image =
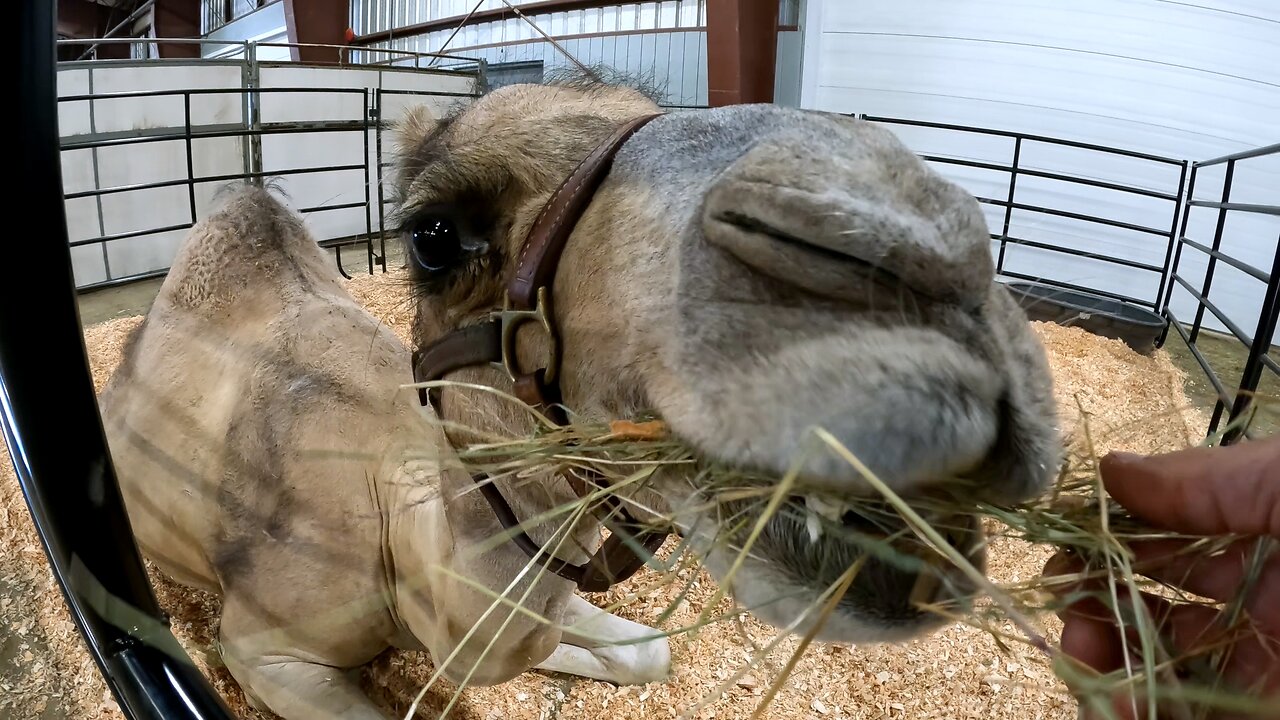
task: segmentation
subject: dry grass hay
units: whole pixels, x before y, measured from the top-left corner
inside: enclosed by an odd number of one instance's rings
[[[765,716],[778,719],[997,718],[1012,720],[1075,719],[1076,704],[1041,653],[1025,644],[1002,648],[989,632],[955,623],[930,636],[899,646],[813,646],[797,664]],[[463,720],[593,719],[676,718],[725,683],[728,691],[690,715],[700,719],[750,718],[799,641],[785,638],[761,658],[752,659],[757,649],[768,646],[777,633],[747,617],[707,626],[695,635],[673,637],[673,678],[667,683],[632,688],[530,672],[499,688],[468,688],[449,716]],[[0,651],[0,718],[122,718],[77,634],[45,562],[7,455],[0,459]],[[1073,439],[1076,457],[1093,454],[1082,443],[1086,422],[1094,453],[1117,449],[1148,453],[1184,447],[1198,440],[1207,419],[1185,399],[1182,374],[1162,352],[1143,358],[1118,341],[1099,338],[1077,329],[1035,324],[1050,356],[1064,428]],[[681,567],[674,583],[655,583],[659,574],[648,570],[593,602],[619,605],[618,615],[670,629],[694,622],[717,591],[708,574],[694,567]],[[171,583],[152,570],[152,579],[163,607],[173,615],[173,632],[241,718],[265,717],[251,709],[210,648],[216,633],[217,598]],[[389,651],[365,670],[363,686],[388,710],[402,716],[432,671],[423,653]],[[412,310],[403,273],[358,277],[347,284],[353,295],[407,342]],[[1037,577],[1051,549],[997,536],[992,542],[990,574],[996,583],[1013,586]],[[99,390],[119,361],[122,345],[141,320],[134,316],[86,328],[86,340]],[[439,684],[429,692],[419,717],[436,717],[456,690]],[[1061,624],[1050,614],[1026,618],[1048,640],[1055,641]],[[686,584],[690,590],[660,624],[656,622]],[[722,599],[713,612],[729,613],[732,603]],[[1017,634],[1012,622],[996,630]]]

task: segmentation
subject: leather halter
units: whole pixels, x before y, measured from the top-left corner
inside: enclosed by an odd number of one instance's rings
[[[491,312],[487,320],[454,331],[412,355],[415,382],[435,381],[460,368],[489,364],[505,369],[513,383],[516,397],[539,409],[558,426],[568,423],[559,388],[559,345],[551,307],[551,291],[561,255],[571,233],[611,168],[615,155],[635,132],[658,115],[639,117],[621,126],[591,152],[563,182],[542,209],[527,234],[517,261],[516,271],[507,284],[504,308]],[[513,542],[535,562],[587,592],[602,592],[634,575],[665,540],[669,533],[648,530],[610,496],[602,498],[608,509],[601,521],[611,534],[585,565],[575,566],[552,556],[520,529],[520,521],[495,484],[482,477],[472,477],[504,529],[511,533]],[[539,325],[548,341],[548,353],[542,366],[526,373],[520,368],[515,346],[518,329],[527,322]],[[569,474],[569,483],[579,498],[605,486],[603,479],[593,474],[586,481]],[[438,407],[438,391],[419,389],[420,402]]]

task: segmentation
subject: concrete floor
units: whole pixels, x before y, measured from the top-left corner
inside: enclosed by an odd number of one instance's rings
[[[77,296],[82,325],[88,326],[118,318],[145,314],[149,309],[163,282],[163,278],[152,278],[123,285],[95,290]]]

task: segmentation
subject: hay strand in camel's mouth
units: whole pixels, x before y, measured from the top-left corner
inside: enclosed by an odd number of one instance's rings
[[[1133,564],[1132,544],[1157,540],[1189,540],[1188,536],[1154,527],[1131,515],[1104,494],[1095,451],[1078,454],[1064,466],[1055,485],[1043,495],[1009,506],[965,499],[962,487],[907,501],[876,476],[830,434],[816,428],[814,437],[857,470],[877,494],[839,500],[845,509],[864,517],[883,516],[890,508],[907,532],[872,534],[861,539],[879,543],[878,554],[925,557],[927,565],[946,566],[965,575],[979,588],[982,599],[971,612],[960,614],[945,607],[916,602],[920,608],[988,632],[999,646],[1021,642],[1048,657],[1055,672],[1101,717],[1115,717],[1112,699],[1118,692],[1131,691],[1140,716],[1157,706],[1177,717],[1194,717],[1190,707],[1264,716],[1267,702],[1220,686],[1212,670],[1223,662],[1221,645],[1191,654],[1170,652],[1169,638],[1160,636],[1158,618],[1124,598],[1146,593],[1209,606],[1206,601],[1142,575]],[[460,448],[459,457],[469,472],[529,475],[587,469],[604,489],[634,487],[643,470],[683,472],[697,478],[698,495],[708,508],[746,503],[756,512],[744,523],[746,540],[733,546],[734,559],[722,587],[728,587],[767,520],[782,511],[808,512],[810,507],[790,499],[797,490],[795,474],[772,478],[705,461],[668,432],[660,421],[649,418],[600,424],[578,423],[500,442]],[[1033,617],[1062,610],[1087,595],[1127,626],[1124,668],[1099,676],[1063,654],[1036,627]],[[949,538],[955,517],[980,517],[989,535],[1046,547],[1078,559],[1083,571],[1002,583],[991,582]],[[818,596],[822,599],[812,609],[825,619],[854,578],[848,572]],[[722,589],[693,624],[664,633],[673,638],[731,618],[708,612],[724,596]],[[793,654],[773,684],[766,688],[756,714],[761,717],[797,659]],[[1262,543],[1240,595],[1251,592],[1271,543]],[[1202,539],[1191,549],[1212,554],[1239,538]],[[922,571],[911,593],[919,598],[931,597],[930,574]],[[1252,632],[1241,612],[1235,612],[1233,632]],[[694,717],[724,686],[679,716]],[[674,562],[658,566],[665,579],[675,582]],[[1092,445],[1088,419],[1078,429],[1087,448]],[[799,653],[812,641],[812,630],[800,635]],[[1240,609],[1241,599],[1228,606]],[[748,663],[735,678],[751,669]]]

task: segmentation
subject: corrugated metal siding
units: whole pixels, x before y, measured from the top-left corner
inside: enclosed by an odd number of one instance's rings
[[[1079,0],[1069,5],[1051,0],[993,0],[959,3],[949,0],[860,0],[808,0],[806,26],[814,29],[806,43],[802,105],[820,109],[1014,130],[1196,160],[1280,141],[1280,4],[1267,0],[1172,2],[1161,0]],[[1137,238],[1109,229],[1042,216],[1023,218],[1024,230],[1043,242],[1084,245],[1101,243],[1136,257],[1164,259],[1150,247],[1152,238]],[[1144,280],[1125,269],[1019,247],[1017,265],[1057,279],[1100,288],[1130,288]],[[1277,217],[1246,217],[1229,219],[1230,251],[1256,266],[1270,267],[1280,229]],[[1122,181],[1168,188],[1169,179],[1151,167],[1094,167],[1092,157],[1061,153],[1030,159],[1036,166]],[[1145,224],[1169,225],[1138,199],[1120,199],[1082,186],[1044,187],[1045,202],[1089,208],[1104,202]],[[1008,151],[965,135],[894,130],[915,149],[975,159]],[[1272,157],[1238,169],[1235,193],[1254,202],[1280,203],[1280,158]],[[1262,284],[1227,276],[1214,295],[1229,316],[1246,326],[1256,323]],[[1005,178],[976,178],[973,171],[937,166],[976,192]],[[1193,212],[1188,235],[1209,242],[1214,212]],[[1196,197],[1210,200],[1221,186],[1206,174],[1198,184]],[[1190,298],[1185,292],[1174,292],[1174,309],[1185,316]],[[1183,275],[1197,277],[1194,257]]]
[[[351,7],[352,26],[357,34],[366,34],[442,18],[464,16],[476,7],[476,0],[353,0]],[[652,29],[661,28],[691,27],[705,25],[705,0],[664,0],[629,4],[620,3],[618,7],[605,9],[638,15],[637,29],[647,26]],[[779,21],[782,26],[797,26],[800,14],[800,0],[781,0]],[[502,9],[507,5],[500,0],[484,0],[479,5],[478,11]],[[512,0],[511,4],[518,7],[540,0]],[[600,29],[586,32],[611,32],[606,21]],[[600,10],[587,10],[569,14],[600,14]],[[550,27],[542,26],[550,34],[558,34]]]
[[[206,35],[235,20],[251,14],[263,7],[280,2],[280,0],[200,0],[201,24],[201,32]]]
[[[531,14],[528,21],[515,17],[467,26],[456,34],[450,28],[380,43],[375,47],[431,53],[445,53],[484,60],[494,64],[541,62],[545,71],[574,66],[572,58],[585,64],[602,64],[647,79],[664,92],[663,105],[706,105],[707,99],[707,5],[704,0],[665,0],[590,8],[571,12]],[[427,19],[465,14],[472,4],[441,0],[420,0],[416,3],[388,0],[355,1],[353,12],[378,28],[403,26],[408,6],[416,6]],[[545,40],[530,22],[553,38],[564,48],[564,53]]]
[[[664,92],[664,106],[704,106],[708,103],[707,80],[706,0],[664,0],[660,2],[631,3],[575,11],[530,15],[529,20],[559,43],[569,55],[585,65],[603,64],[651,82]],[[546,41],[529,22],[513,17],[466,27],[456,34],[449,29],[378,43],[375,47],[424,52],[441,52],[484,60],[491,64],[542,62],[545,71],[574,66],[573,61]],[[357,32],[368,32],[425,20],[464,14],[472,8],[470,0],[356,0],[352,9],[359,22],[368,24]],[[794,106],[799,101],[800,45],[798,32],[782,32],[779,38],[777,81],[777,102]],[[780,23],[794,25],[799,19],[799,0],[784,0],[780,7]]]
[[[664,104],[682,106],[706,105],[707,101],[706,50],[706,32],[685,31],[574,38],[559,41],[560,45],[575,58],[584,63],[604,63],[620,71],[652,81],[665,95]],[[492,64],[541,60],[545,70],[573,67],[572,61],[547,42],[531,41],[522,43],[462,52],[466,56],[482,58]]]
[[[666,0],[661,2],[634,3],[565,12],[533,14],[526,16],[547,34],[554,36],[595,33],[613,33],[643,30],[705,28],[705,0]],[[423,0],[407,3],[402,0],[357,0],[353,4],[353,16],[361,26],[355,32],[362,34],[400,27],[428,20],[464,15],[470,8],[458,10],[450,5],[449,12],[422,16],[408,10],[422,4]],[[515,16],[503,20],[476,24],[466,27],[455,38],[450,47],[469,47],[475,45],[533,39],[541,37],[527,22]],[[454,32],[448,29],[404,39],[437,50]],[[406,21],[406,16],[417,18]]]

